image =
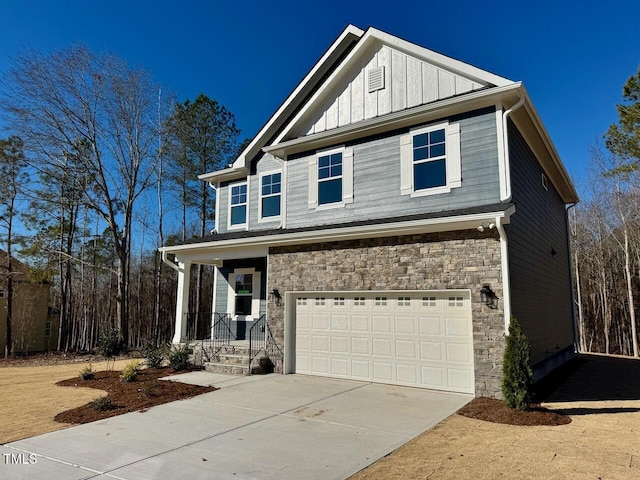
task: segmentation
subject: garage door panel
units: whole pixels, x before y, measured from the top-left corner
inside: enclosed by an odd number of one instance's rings
[[[331,353],[349,353],[349,338],[345,336],[331,336]]]
[[[416,346],[415,341],[411,340],[395,340],[396,352],[396,357],[400,358],[404,358],[415,359],[417,358]]]
[[[419,368],[417,365],[405,364],[396,364],[396,379],[398,383],[403,384],[415,385],[419,383]]]
[[[392,333],[391,322],[391,316],[382,316],[374,315],[372,318],[372,331],[374,334],[385,333]]]
[[[365,361],[355,360],[351,359],[351,376],[356,379],[367,380],[371,380],[371,370],[370,361]]]
[[[359,294],[338,293],[324,296],[312,295],[305,304],[296,298],[296,372],[469,393],[474,393],[473,340],[469,296],[468,292],[424,292],[404,294],[366,292]]]
[[[379,362],[373,361],[373,381],[387,382],[391,382],[393,379],[393,365],[389,362]]]
[[[348,331],[349,327],[348,315],[344,314],[331,314],[330,325],[331,330]]]
[[[374,356],[380,356],[391,357],[393,352],[392,343],[390,339],[374,338],[372,341],[372,352]]]
[[[355,354],[370,355],[371,353],[369,346],[370,342],[370,337],[351,337],[351,353]]]
[[[418,316],[419,328],[419,335],[442,335],[444,332],[443,326],[444,322],[440,317],[434,317]]]
[[[420,359],[428,361],[444,361],[444,347],[441,342],[424,342],[424,341],[420,343]]]
[[[312,351],[316,352],[320,352],[329,353],[329,337],[322,335],[312,335]]]

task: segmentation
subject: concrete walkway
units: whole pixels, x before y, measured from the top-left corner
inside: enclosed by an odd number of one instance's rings
[[[82,479],[105,478],[129,480],[160,479],[338,479],[345,478],[377,460],[442,420],[471,400],[472,396],[300,375],[276,375],[240,377],[204,372],[194,372],[175,377],[184,382],[217,386],[220,390],[189,399],[155,407],[144,413],[136,412],[11,443],[0,447],[0,479]]]

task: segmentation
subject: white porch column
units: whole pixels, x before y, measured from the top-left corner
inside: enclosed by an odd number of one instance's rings
[[[189,309],[189,298],[190,278],[191,262],[178,262],[178,279],[176,305],[176,314],[175,331],[173,339],[173,343],[176,344],[184,340],[186,336],[187,326],[187,316]]]

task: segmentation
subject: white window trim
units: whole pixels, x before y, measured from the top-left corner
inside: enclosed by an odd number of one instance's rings
[[[258,189],[258,222],[261,223],[280,221],[282,217],[283,205],[284,174],[282,170],[278,169],[264,172],[259,174]],[[262,178],[269,175],[278,174],[278,172],[281,176],[281,188],[280,193],[263,196],[262,191]],[[262,202],[263,198],[268,198],[276,195],[280,195],[280,214],[276,216],[264,217],[263,219],[262,212]]]
[[[462,185],[461,172],[460,133],[460,126],[458,122],[449,123],[448,121],[413,129],[408,133],[400,137],[401,186],[401,195],[410,195],[412,198],[447,193]],[[445,154],[446,176],[446,185],[415,191],[414,192],[413,163],[413,136],[422,134],[441,129],[445,129]]]
[[[249,208],[250,200],[250,195],[249,180],[247,179],[240,182],[232,183],[228,185],[228,201],[227,222],[227,226],[228,230],[248,230],[250,212]],[[232,191],[233,187],[240,186],[244,184],[247,188],[246,199],[245,207],[246,205],[246,216],[245,223],[241,224],[231,225]],[[243,204],[232,205],[234,206],[238,206]]]
[[[353,147],[348,147],[343,146],[319,151],[312,157],[309,160],[308,208],[316,210],[322,210],[338,208],[342,208],[347,204],[353,203]],[[329,155],[342,152],[342,201],[320,205],[318,202],[318,186],[319,182],[318,175],[318,158]]]
[[[229,285],[228,292],[228,310],[230,315],[235,319],[238,317],[235,312],[235,300],[236,298],[235,283],[237,275],[242,274],[252,274],[252,291],[251,316],[243,316],[249,321],[258,319],[260,316],[260,296],[261,272],[257,271],[253,268],[238,268],[230,272],[228,280]]]

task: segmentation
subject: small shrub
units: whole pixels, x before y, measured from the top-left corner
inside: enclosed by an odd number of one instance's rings
[[[121,373],[120,377],[123,381],[130,382],[136,381],[138,371],[140,367],[140,363],[136,360],[133,360],[125,365]]]
[[[152,368],[162,368],[166,355],[166,351],[167,349],[165,345],[157,346],[153,344],[148,344],[143,351],[143,355],[145,359],[147,367]]]
[[[94,378],[95,377],[95,373],[92,368],[92,364],[90,362],[86,367],[80,370],[79,374],[79,378],[86,381],[86,380],[90,380]]]
[[[190,364],[189,357],[193,350],[188,343],[186,343],[175,347],[169,354],[169,367],[177,371],[183,370],[187,368]]]
[[[101,333],[98,339],[98,344],[101,353],[107,360],[107,367],[109,370],[109,361],[112,360],[115,364],[115,359],[123,350],[124,345],[123,344],[119,329],[111,329]]]
[[[142,387],[142,392],[145,397],[153,397],[157,396],[159,388],[159,384],[157,380],[152,380],[144,383]]]
[[[532,398],[533,374],[530,363],[530,345],[518,321],[512,316],[509,329],[509,335],[506,339],[506,343],[503,362],[503,377],[502,390],[506,403],[511,409],[528,410],[531,406]]]
[[[102,397],[100,397],[95,400],[91,403],[92,408],[97,411],[103,411],[108,410],[113,407],[112,406],[110,397],[106,396]]]

